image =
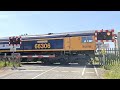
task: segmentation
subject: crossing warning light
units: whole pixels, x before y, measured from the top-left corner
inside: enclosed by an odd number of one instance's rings
[[[112,41],[113,43],[114,39],[114,30],[103,30],[105,31],[101,30],[100,31],[96,31],[95,34],[95,38],[96,42],[101,41],[102,42],[104,42],[107,41],[105,42]]]
[[[15,46],[20,45],[21,45],[21,37],[9,37],[9,45],[14,45],[12,46],[17,45]]]

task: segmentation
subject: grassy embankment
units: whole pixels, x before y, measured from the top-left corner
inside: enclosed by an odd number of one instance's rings
[[[105,68],[107,70],[105,74],[102,76],[106,79],[120,79],[120,62],[117,62],[117,64],[111,65],[106,65]],[[95,64],[99,64],[99,62],[98,58],[95,58],[94,63]],[[100,67],[103,68],[103,66]],[[110,62],[109,61],[109,63],[110,63]],[[111,61],[111,63],[112,63],[112,62]]]
[[[104,78],[107,79],[120,79],[120,62],[119,64],[111,65],[106,66],[106,68],[108,71],[104,74]]]

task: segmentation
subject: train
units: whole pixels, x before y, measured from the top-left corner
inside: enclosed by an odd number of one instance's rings
[[[15,53],[20,53],[21,56],[23,56],[25,57],[22,57],[22,61],[27,61],[31,60],[36,61],[40,61],[45,64],[61,63],[62,64],[74,63],[85,64],[91,62],[91,57],[94,57],[94,54],[96,50],[95,34],[95,30],[90,30],[92,31],[84,31],[72,32],[56,33],[52,33],[37,35],[31,35],[21,36],[21,45],[16,46],[16,50]],[[0,38],[0,54],[2,54],[7,53],[5,54],[10,55],[13,53],[10,50],[11,47],[13,47],[9,45],[9,37],[2,37],[4,38]],[[35,57],[31,59],[26,57],[25,56],[39,56],[41,55],[45,56],[41,58],[35,58]],[[49,57],[47,56],[51,56],[50,55],[55,57]]]

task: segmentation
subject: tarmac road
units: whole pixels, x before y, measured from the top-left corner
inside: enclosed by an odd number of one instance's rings
[[[68,65],[64,66],[60,65],[52,65],[46,66],[48,65],[34,64],[30,64],[25,65],[22,65],[22,67],[18,67],[18,68],[13,70],[11,69],[5,70],[1,72],[0,73],[0,79],[103,79],[102,75],[104,72],[105,71],[101,68],[96,67],[98,66],[90,66],[90,65],[88,66],[84,65],[86,66],[81,66],[77,64]]]

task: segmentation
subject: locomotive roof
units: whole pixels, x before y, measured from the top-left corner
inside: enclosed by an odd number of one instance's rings
[[[71,36],[69,37],[78,36],[90,36],[94,35],[95,31],[96,30],[92,30],[90,31],[85,31],[71,32],[57,33],[51,33],[45,34],[35,35],[31,35],[21,36],[22,38],[22,40],[35,39],[39,39],[42,38],[40,39],[47,38],[56,38],[67,37]],[[9,37],[2,37],[1,36],[0,41],[9,40]],[[11,37],[11,36],[10,35],[10,37]]]

